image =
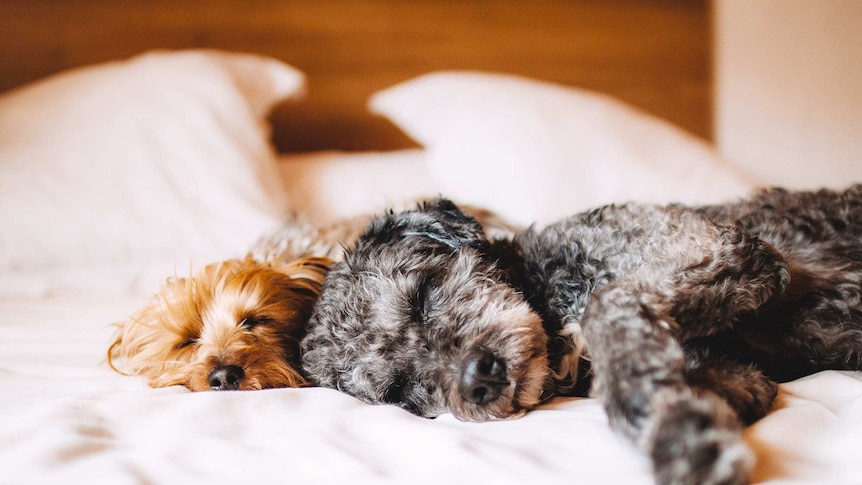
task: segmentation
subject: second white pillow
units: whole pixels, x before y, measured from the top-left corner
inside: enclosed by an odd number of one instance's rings
[[[487,206],[521,223],[548,222],[589,207],[612,202],[632,200],[651,202],[712,202],[747,193],[754,184],[729,166],[705,143],[670,124],[609,97],[587,91],[508,75],[474,72],[441,72],[425,75],[376,93],[370,101],[370,110],[391,120],[428,150],[430,170],[446,195],[467,202]]]

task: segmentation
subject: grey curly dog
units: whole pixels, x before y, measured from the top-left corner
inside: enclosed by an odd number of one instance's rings
[[[592,395],[601,400],[612,427],[650,456],[658,484],[744,484],[754,459],[741,437],[741,428],[767,414],[777,393],[776,383],[825,369],[862,369],[862,184],[843,191],[794,192],[778,189],[763,190],[749,199],[711,207],[612,205],[581,213],[539,230],[530,228],[509,238],[489,239],[478,222],[445,198],[420,205],[417,209],[378,216],[341,262],[330,271],[303,344],[303,369],[312,382],[341,390],[370,403],[393,403],[426,418],[449,412],[462,420],[479,421],[515,417],[554,395]]]

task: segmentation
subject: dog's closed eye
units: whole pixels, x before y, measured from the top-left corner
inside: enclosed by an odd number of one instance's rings
[[[178,350],[186,348],[197,343],[197,337],[189,337],[184,340],[175,346]]]
[[[248,316],[242,320],[239,324],[239,326],[245,329],[250,330],[260,325],[268,323],[270,321],[266,317]]]
[[[424,322],[426,315],[426,291],[424,287],[420,286],[414,292],[409,295],[408,301],[410,317],[412,321],[420,323]]]
[[[424,323],[429,315],[433,313],[434,309],[434,293],[437,288],[438,282],[434,275],[424,271],[417,279],[416,285],[413,290],[408,296],[409,313],[412,321],[419,323]]]

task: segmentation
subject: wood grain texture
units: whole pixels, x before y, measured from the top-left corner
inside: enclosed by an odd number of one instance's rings
[[[276,57],[307,73],[309,81],[309,98],[300,104],[279,106],[273,111],[274,141],[283,152],[325,149],[389,149],[408,146],[412,143],[393,126],[365,112],[367,97],[377,90],[436,69],[472,69],[511,73],[605,92],[677,124],[702,137],[711,139],[711,37],[708,0],[529,0],[275,0],[202,2],[193,0],[154,1],[136,0],[0,0],[0,90],[5,90],[66,68],[130,56],[151,49],[205,47],[261,53]]]

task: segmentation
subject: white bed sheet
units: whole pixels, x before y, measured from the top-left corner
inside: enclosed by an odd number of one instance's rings
[[[519,419],[488,423],[462,423],[448,415],[432,420],[418,418],[393,406],[371,406],[329,389],[283,389],[254,392],[191,393],[183,388],[149,389],[139,378],[119,376],[108,369],[103,358],[112,334],[110,323],[121,320],[140,304],[171,268],[169,264],[12,272],[4,274],[0,292],[0,484],[69,483],[142,484],[247,483],[503,483],[651,484],[649,464],[637,451],[610,432],[599,404],[593,399],[556,399]],[[862,373],[829,371],[785,384],[774,411],[747,431],[746,439],[759,455],[753,484],[861,484],[862,472]],[[305,211],[325,210],[333,217],[426,194],[434,185],[426,175],[423,152],[415,150],[388,155],[331,153],[286,157],[281,164],[286,181],[306,186]],[[315,204],[310,193],[326,201],[357,184],[375,187],[396,184],[399,190],[365,190],[366,199],[344,198],[345,204]],[[412,174],[413,179],[377,177],[379,172]]]
[[[545,483],[549,482],[651,484],[648,461],[609,431],[602,409],[594,399],[557,399],[517,420],[487,423],[462,423],[447,415],[431,420],[416,417],[393,406],[370,406],[330,389],[282,389],[252,392],[190,393],[183,388],[149,389],[137,378],[114,375],[102,361],[111,333],[108,323],[120,319],[139,304],[138,297],[63,296],[0,298],[0,471],[0,484],[58,483],[152,484],[159,483],[416,483]],[[785,484],[862,484],[859,449],[862,444],[862,374],[828,371],[785,384],[775,411],[749,429],[745,437],[760,458],[752,483]]]

